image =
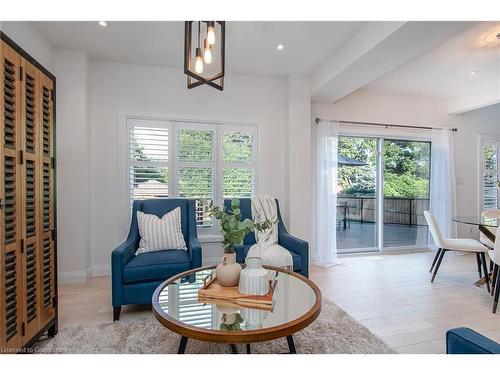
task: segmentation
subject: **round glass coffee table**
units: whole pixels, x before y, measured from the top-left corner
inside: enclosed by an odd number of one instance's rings
[[[270,271],[271,278],[275,280],[275,293],[273,306],[266,309],[259,309],[246,307],[227,302],[217,303],[199,299],[198,294],[199,289],[203,287],[205,279],[212,273],[216,266],[210,266],[187,271],[171,278],[160,285],[153,294],[152,301],[154,316],[164,326],[181,336],[178,354],[185,353],[188,338],[215,343],[222,343],[229,344],[233,353],[237,353],[236,344],[246,344],[247,353],[251,352],[250,344],[254,343],[282,338],[286,337],[290,353],[297,353],[292,335],[311,324],[320,315],[322,300],[322,296],[318,287],[310,280],[297,273],[272,267],[264,267]]]

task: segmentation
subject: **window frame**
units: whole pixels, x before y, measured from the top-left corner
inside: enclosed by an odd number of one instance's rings
[[[246,126],[239,126],[237,131],[244,133],[251,133],[254,135],[253,156],[251,163],[231,162],[224,162],[224,145],[223,138],[225,132],[235,132],[234,127],[226,125],[222,125],[218,133],[218,158],[219,156],[218,165],[218,171],[217,180],[220,181],[220,190],[218,198],[222,200],[218,203],[223,204],[223,195],[224,191],[223,182],[223,173],[225,168],[248,168],[253,169],[254,173],[253,175],[254,179],[253,183],[254,187],[253,195],[257,194],[257,190],[258,182],[257,184],[258,166],[258,138],[254,128]]]
[[[119,143],[123,144],[119,148],[119,169],[122,175],[119,180],[125,182],[122,191],[123,213],[125,218],[124,227],[128,231],[131,220],[130,208],[131,196],[130,178],[129,173],[132,162],[130,155],[130,127],[135,125],[133,121],[144,122],[144,126],[148,126],[147,122],[165,123],[154,127],[168,128],[168,187],[169,197],[178,197],[179,189],[178,171],[181,165],[188,166],[195,163],[197,168],[201,163],[212,164],[212,191],[214,204],[221,206],[223,202],[223,171],[226,164],[223,160],[223,136],[225,131],[236,131],[252,133],[254,138],[253,153],[253,163],[239,163],[242,167],[253,169],[253,193],[258,194],[259,158],[259,124],[254,121],[230,120],[221,120],[210,118],[194,118],[186,116],[148,115],[138,115],[120,114],[121,133],[119,131]],[[178,129],[205,129],[213,131],[213,159],[211,163],[205,162],[179,162],[178,157]],[[211,236],[220,234],[219,224],[215,222],[212,226],[197,225],[198,234],[202,236]]]
[[[376,210],[376,231],[377,235],[376,246],[365,248],[361,248],[342,249],[339,253],[346,255],[354,253],[372,252],[381,254],[401,251],[402,250],[408,251],[425,248],[431,249],[431,243],[419,245],[415,244],[411,245],[387,246],[384,247],[384,214],[383,210],[384,198],[384,140],[396,141],[423,142],[430,144],[429,167],[429,200],[430,198],[430,183],[432,172],[432,142],[430,130],[426,129],[412,129],[412,131],[396,129],[387,129],[377,126],[371,127],[347,124],[340,123],[338,137],[352,137],[373,138],[377,140],[377,162],[376,173],[377,177],[376,194],[377,203]]]
[[[481,215],[484,210],[484,171],[485,173],[484,164],[483,151],[485,146],[489,144],[491,145],[495,145],[496,149],[497,171],[496,169],[497,182],[500,178],[500,162],[499,158],[500,154],[500,136],[493,134],[480,134],[478,137],[478,215]],[[500,202],[500,195],[497,188],[497,202],[496,206],[498,207]]]

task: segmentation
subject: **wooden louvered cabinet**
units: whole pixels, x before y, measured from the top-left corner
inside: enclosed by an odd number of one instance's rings
[[[55,236],[54,159],[54,79],[28,55],[0,32],[0,187],[0,352],[14,352],[29,345],[43,333],[55,334],[57,330],[57,302]]]

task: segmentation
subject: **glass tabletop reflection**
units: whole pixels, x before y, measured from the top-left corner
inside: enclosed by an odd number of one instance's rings
[[[477,215],[479,216],[457,216],[452,218],[452,220],[458,223],[460,223],[472,225],[478,225],[492,227],[498,227],[500,224],[500,218],[497,218],[485,217],[481,215]]]
[[[273,327],[288,323],[302,316],[312,309],[316,302],[316,294],[312,287],[297,277],[286,273],[270,270],[270,275],[276,278],[276,285],[274,303],[271,311],[244,307],[236,307],[198,301],[198,291],[203,285],[204,279],[212,273],[214,269],[205,269],[176,280],[165,286],[159,295],[159,307],[170,317],[183,323],[199,328],[224,331],[247,331]]]

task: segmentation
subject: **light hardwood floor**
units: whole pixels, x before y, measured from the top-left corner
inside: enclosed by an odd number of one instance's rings
[[[418,253],[394,255],[372,255],[343,258],[339,261],[343,264],[327,269],[311,267],[310,278],[315,281],[322,291],[324,297],[332,300],[400,353],[443,353],[445,349],[445,333],[448,328],[467,326],[495,340],[500,341],[500,312],[492,315],[492,298],[487,292],[485,286],[479,288],[473,284],[478,278],[476,261],[474,256],[450,252],[446,254],[435,281],[431,285],[429,269],[434,254],[428,253]],[[75,326],[85,322],[104,321],[112,321],[111,296],[111,279],[107,277],[94,277],[85,284],[61,285],[59,290],[60,296],[60,328]],[[122,318],[132,317],[136,314],[142,314],[150,307],[128,306],[122,310]]]

